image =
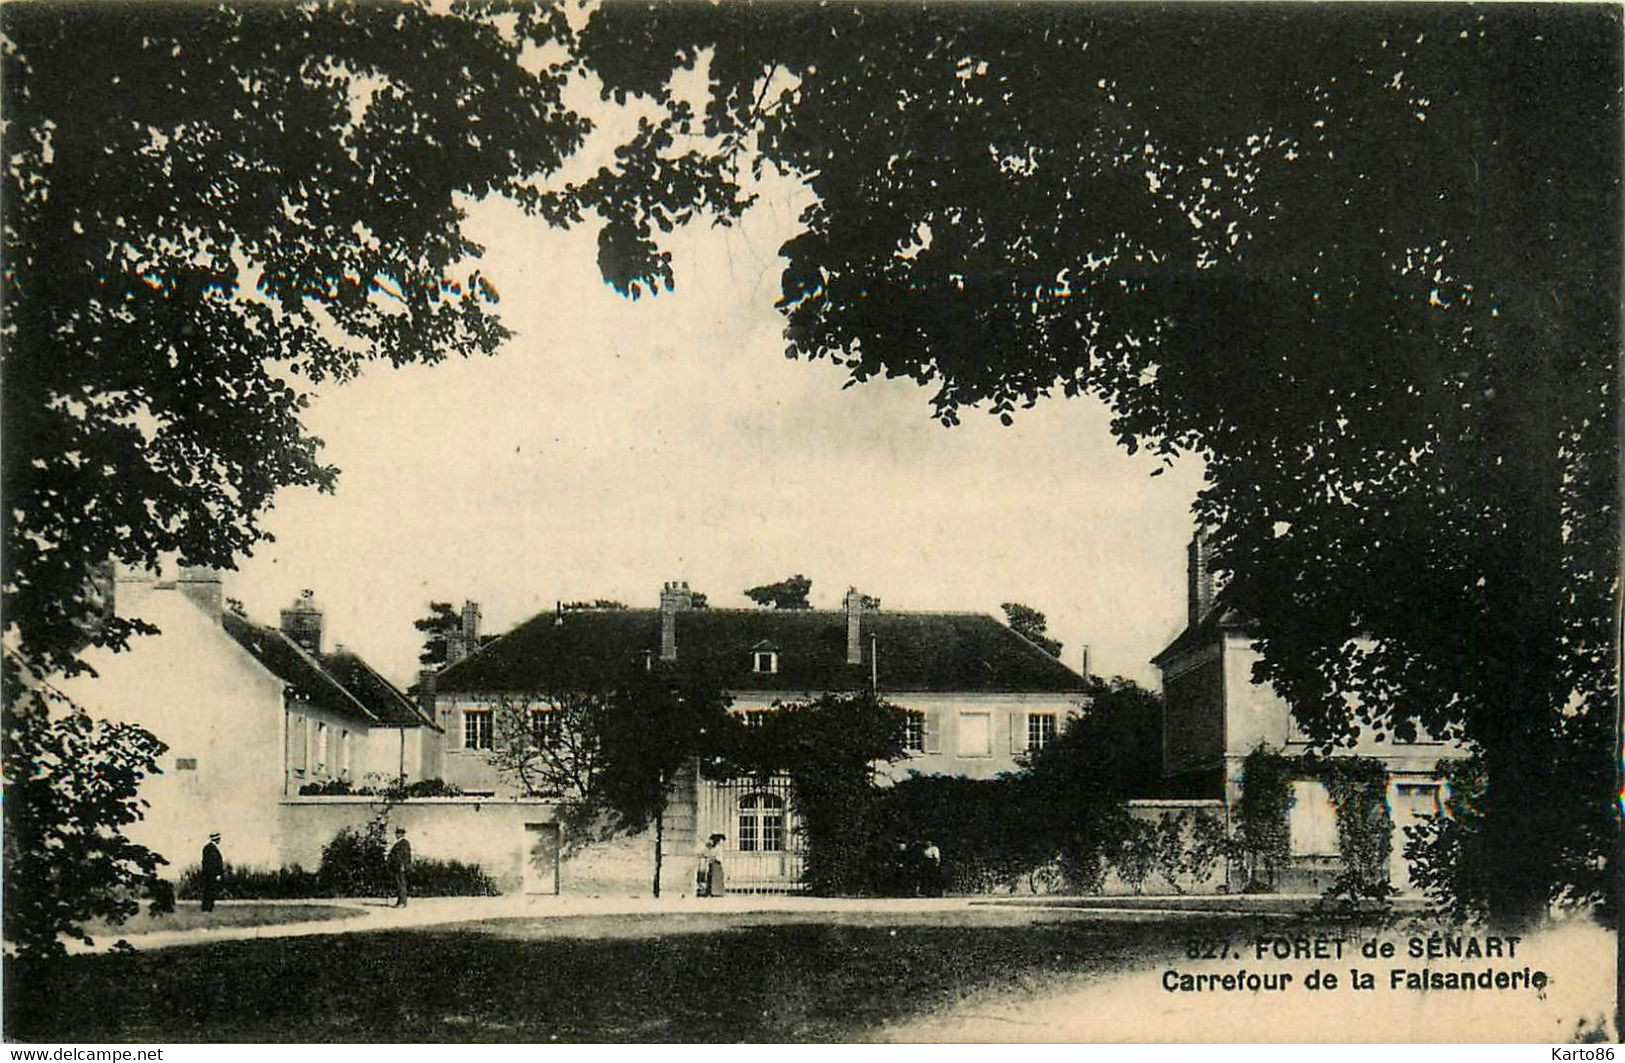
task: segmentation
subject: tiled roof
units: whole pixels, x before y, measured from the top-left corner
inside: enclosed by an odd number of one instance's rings
[[[678,659],[704,661],[715,667],[727,689],[807,693],[865,687],[871,678],[872,651],[878,651],[877,683],[882,691],[953,692],[1076,692],[1085,687],[1081,676],[985,613],[870,612],[862,615],[861,664],[847,663],[847,619],[844,611],[703,609],[681,612],[675,617]],[[588,678],[642,665],[647,657],[659,658],[662,620],[658,610],[607,610],[540,614],[435,677],[439,692],[485,693],[569,688]],[[777,673],[754,672],[752,650],[761,647],[778,653]]]
[[[227,611],[222,617],[223,628],[268,670],[290,688],[296,698],[345,716],[370,724],[384,722],[315,659],[275,628],[258,625]]]
[[[320,660],[326,671],[386,726],[429,726],[439,730],[439,726],[423,714],[416,702],[375,671],[361,658],[352,652],[341,648],[321,656]]]

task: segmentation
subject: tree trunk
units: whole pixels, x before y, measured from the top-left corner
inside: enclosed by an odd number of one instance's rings
[[[1541,331],[1526,320],[1505,335],[1506,344],[1486,361],[1485,425],[1474,485],[1479,512],[1491,515],[1473,546],[1485,575],[1484,613],[1469,650],[1476,669],[1469,732],[1482,747],[1489,782],[1483,799],[1478,871],[1492,924],[1505,929],[1525,929],[1543,919],[1557,870],[1570,794],[1565,791],[1556,733],[1558,714],[1569,693],[1560,688],[1563,625],[1561,599],[1566,592],[1562,560],[1562,463],[1559,453],[1555,369],[1538,339]],[[1532,311],[1530,298],[1520,309]]]

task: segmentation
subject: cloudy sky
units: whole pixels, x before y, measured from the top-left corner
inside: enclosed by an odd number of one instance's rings
[[[908,382],[873,382],[843,390],[844,374],[828,364],[787,361],[776,310],[780,242],[794,230],[795,194],[787,189],[766,199],[735,229],[698,228],[674,241],[677,292],[631,303],[599,280],[591,231],[557,232],[501,203],[480,204],[471,214],[472,233],[489,249],[483,267],[502,293],[501,314],[516,335],[496,357],[395,370],[380,365],[356,382],[321,393],[307,420],[342,473],[336,495],[284,491],[267,523],[277,536],[229,578],[227,590],[267,623],[303,588],[312,588],[328,613],[328,644],[345,643],[403,684],[414,676],[420,638],[411,625],[432,599],[481,602],[487,630],[501,632],[561,599],[616,598],[634,607],[653,607],[662,580],[685,579],[718,606],[747,606],[742,589],[800,572],[811,578],[814,607],[833,608],[852,584],[894,609],[988,611],[1015,599],[1045,612],[1074,669],[1087,643],[1093,671],[1155,681],[1148,659],[1183,625],[1183,552],[1201,463],[1190,457],[1153,480],[1154,459],[1124,454],[1108,436],[1106,410],[1092,401],[1055,399],[1019,416],[1011,428],[978,411],[950,430],[931,419],[927,392]]]

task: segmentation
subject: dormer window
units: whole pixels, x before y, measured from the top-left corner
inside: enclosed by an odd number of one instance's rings
[[[778,670],[778,655],[776,651],[768,650],[755,650],[753,654],[753,671],[758,674],[776,674]]]

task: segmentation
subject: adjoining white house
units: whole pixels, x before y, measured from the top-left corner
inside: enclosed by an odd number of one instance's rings
[[[227,859],[239,864],[276,867],[298,852],[307,861],[314,845],[298,815],[289,811],[303,786],[336,782],[383,784],[439,777],[438,725],[357,656],[341,646],[322,652],[322,611],[308,593],[283,612],[280,627],[262,626],[225,608],[220,572],[183,567],[175,580],[160,580],[154,574],[122,572],[113,580],[114,611],[156,624],[161,634],[135,637],[125,653],[92,648],[84,657],[97,673],[60,681],[57,685],[91,715],[140,725],[168,745],[157,774],[144,781],[139,794],[150,806],[144,819],[130,827],[129,835],[167,858],[171,875],[194,861],[210,830],[225,832]]]
[[[1186,628],[1152,661],[1161,670],[1164,695],[1164,779],[1170,796],[1213,799],[1220,801],[1228,819],[1241,796],[1243,760],[1259,746],[1294,757],[1315,748],[1295,722],[1290,707],[1270,686],[1253,681],[1252,667],[1259,658],[1243,616],[1229,606],[1216,591],[1206,540],[1200,533],[1190,543],[1188,558],[1188,611]],[[1403,856],[1404,826],[1442,811],[1446,785],[1435,769],[1439,759],[1466,757],[1470,751],[1460,743],[1437,741],[1421,733],[1416,741],[1377,741],[1368,730],[1354,746],[1337,749],[1332,756],[1362,756],[1380,761],[1388,775],[1387,801],[1394,825],[1389,881],[1403,892],[1410,889],[1409,865]],[[1320,890],[1341,870],[1335,806],[1323,782],[1307,778],[1295,781],[1289,821],[1291,862],[1279,886],[1285,890]]]
[[[886,611],[872,608],[856,589],[847,593],[842,610],[713,609],[698,607],[686,583],[664,585],[658,609],[563,609],[537,615],[473,654],[420,681],[420,697],[431,703],[445,741],[444,778],[466,790],[512,797],[515,786],[490,764],[498,733],[494,717],[504,702],[535,700],[568,688],[579,669],[643,669],[659,661],[704,660],[714,669],[733,698],[733,711],[747,717],[772,711],[776,701],[875,687],[886,700],[911,712],[907,758],[888,767],[897,778],[909,771],[987,778],[1018,768],[1018,758],[1054,737],[1083,702],[1085,678],[994,618],[976,613]],[[666,819],[664,889],[680,892],[693,889],[694,853],[705,838],[721,833],[730,889],[791,890],[799,885],[803,861],[787,782],[705,781],[696,770],[674,792]],[[557,859],[544,845],[539,858]]]

